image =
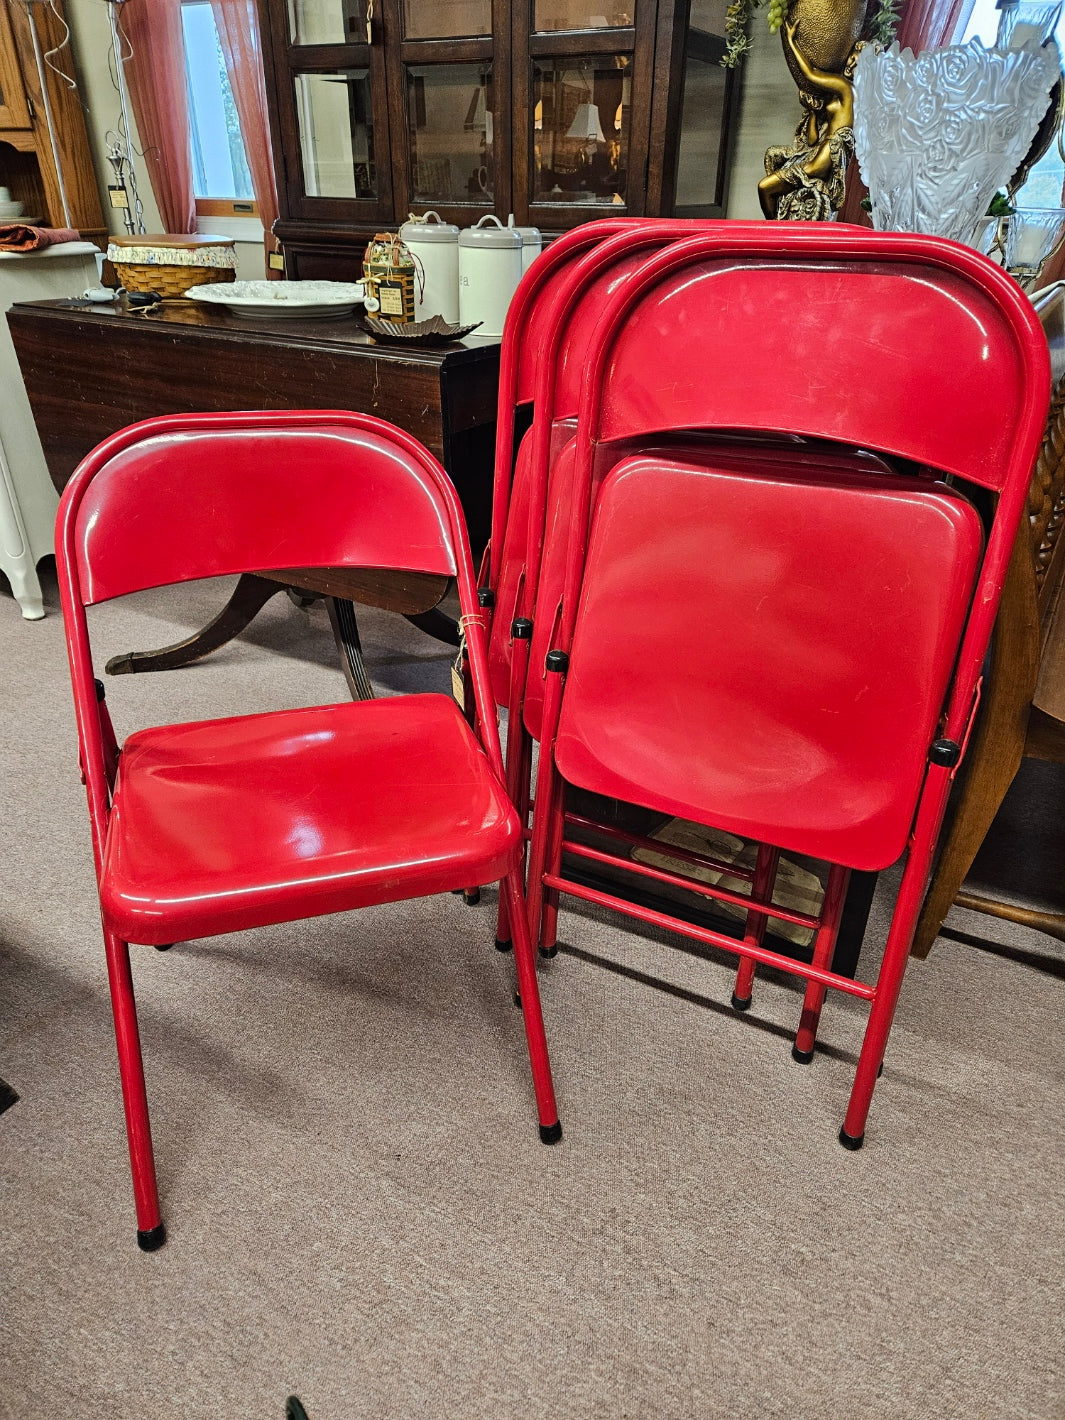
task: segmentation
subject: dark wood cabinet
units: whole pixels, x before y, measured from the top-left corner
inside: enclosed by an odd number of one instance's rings
[[[356,277],[367,236],[430,209],[462,227],[489,213],[552,233],[605,214],[724,216],[738,88],[737,72],[722,68],[726,0],[259,0],[281,211],[276,231],[284,246],[289,277]]]

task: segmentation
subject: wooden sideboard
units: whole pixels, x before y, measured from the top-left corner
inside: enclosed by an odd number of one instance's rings
[[[9,327],[52,482],[60,492],[83,457],[103,439],[131,423],[156,415],[237,410],[340,408],[376,414],[413,434],[442,461],[457,487],[476,557],[490,535],[499,342],[474,338],[437,348],[378,345],[353,319],[245,319],[188,302],[168,303],[149,309],[130,307],[124,297],[112,304],[59,300],[16,303],[8,313]],[[346,675],[354,695],[371,693],[362,667],[353,600],[400,611],[439,639],[458,644],[455,622],[434,610],[447,588],[445,579],[412,574],[286,569],[275,576],[245,576],[213,622],[179,644],[150,651],[132,651],[107,663],[111,674],[172,669],[208,654],[242,631],[270,597],[288,585],[326,596]]]
[[[7,314],[10,330],[52,480],[60,491],[79,462],[101,439],[137,420],[168,413],[271,409],[338,408],[373,413],[406,429],[441,459],[455,483],[466,514],[475,555],[489,535],[499,342],[475,337],[437,348],[377,345],[351,317],[330,320],[250,319],[188,303],[166,303],[147,314],[129,308],[124,299],[109,306],[74,300],[16,303]]]

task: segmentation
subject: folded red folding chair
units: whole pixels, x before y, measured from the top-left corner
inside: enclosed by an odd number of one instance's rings
[[[562,560],[557,529],[567,523],[577,415],[594,331],[606,299],[655,249],[720,227],[715,221],[657,220],[614,224],[614,230],[555,270],[552,288],[537,299],[532,424],[519,450],[494,595],[494,613],[488,657],[497,701],[508,708],[507,768],[508,788],[524,820],[528,817],[532,743],[539,739],[542,704],[542,676],[527,677],[528,664],[544,664],[561,587]],[[799,438],[760,435],[755,439],[740,431],[727,443],[732,457],[745,457],[750,446],[758,456],[800,465],[812,455]],[[548,893],[541,924],[540,949],[548,957],[555,952],[556,894]],[[768,848],[764,848],[753,872],[707,857],[702,866],[743,880],[768,870]],[[883,462],[860,450],[845,450],[830,455],[842,467],[884,467]],[[626,451],[622,444],[602,446],[594,474],[597,482]],[[750,1003],[750,963],[742,964],[734,1001],[740,1007]],[[502,911],[497,943],[505,946],[505,915]],[[753,920],[749,925],[759,941],[765,924]],[[542,564],[545,539],[554,550]],[[719,445],[727,436],[717,430],[711,438]],[[680,444],[691,443],[695,435],[679,435]],[[504,500],[509,491],[497,484],[497,495]],[[595,829],[571,814],[572,823]],[[549,519],[555,528],[553,537],[545,533]]]
[[[408,435],[367,415],[318,411],[174,416],[151,420],[119,432],[84,459],[63,495],[57,531],[57,557],[115,1020],[141,1246],[150,1251],[163,1240],[127,943],[159,945],[499,881],[516,928],[513,944],[543,1141],[560,1137],[531,949],[521,908],[522,826],[505,792],[485,643],[464,523],[451,482],[435,459]],[[469,658],[473,728],[446,696],[416,694],[139,730],[120,749],[94,678],[85,607],[148,587],[275,567],[357,566],[430,573],[455,578]]]
[[[866,999],[872,1006],[840,1142],[860,1146],[943,809],[977,703],[980,670],[1045,418],[1050,380],[1045,340],[1028,300],[1003,272],[967,248],[935,239],[841,229],[723,224],[717,232],[674,245],[646,261],[606,302],[587,369],[565,538],[565,580],[549,654],[527,893],[534,942],[545,888],[577,896],[799,975],[808,981],[794,1053],[810,1059],[826,986]],[[616,854],[567,838],[561,791],[565,783],[752,839],[773,850],[749,898],[625,856],[638,840],[619,834]],[[796,962],[748,937],[744,943],[582,884],[563,869],[562,849],[575,858],[742,905],[755,917],[783,919],[816,932],[812,964]],[[664,431],[717,429],[801,434],[906,460],[913,476],[832,468],[739,467],[711,452],[674,455],[656,448]],[[907,859],[876,983],[843,978],[829,968],[849,869],[877,871]],[[773,902],[774,857],[782,849],[834,864],[819,915],[784,910]],[[990,503],[986,544],[965,484]],[[606,446],[610,469],[593,504],[594,472]],[[630,456],[610,463],[609,448],[625,444]]]

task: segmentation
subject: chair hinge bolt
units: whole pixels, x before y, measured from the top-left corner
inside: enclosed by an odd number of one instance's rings
[[[929,763],[944,767],[953,767],[959,763],[961,756],[961,746],[955,741],[948,739],[938,739],[932,743],[929,753]]]

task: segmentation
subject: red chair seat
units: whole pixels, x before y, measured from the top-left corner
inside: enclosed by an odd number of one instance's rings
[[[520,843],[520,824],[456,703],[441,695],[419,695],[153,728],[131,735],[122,753],[102,872],[101,897],[106,925],[127,942],[162,944],[496,881],[512,868]]]

